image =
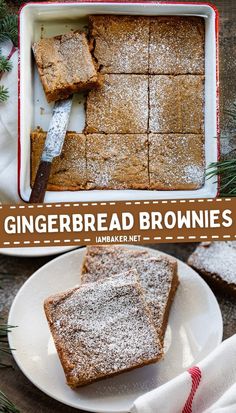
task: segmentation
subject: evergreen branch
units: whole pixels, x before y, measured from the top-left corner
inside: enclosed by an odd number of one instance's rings
[[[5,57],[4,56],[0,56],[0,72],[10,72],[12,69],[12,62]]]
[[[225,196],[236,196],[236,159],[230,159],[228,160],[224,160],[217,162],[211,163],[208,168],[206,174],[207,179],[209,179],[213,177],[220,177],[220,195],[224,197]]]
[[[20,412],[14,404],[8,399],[4,393],[0,391],[0,412],[3,413],[20,413]]]
[[[15,326],[12,326],[4,324],[0,324],[0,368],[6,367],[10,367],[10,366],[2,361],[1,358],[7,356],[5,355],[9,356],[11,353],[12,349],[9,348],[7,337],[7,334],[11,332],[13,327]],[[1,321],[1,317],[0,319]],[[1,413],[1,409],[0,411]]]
[[[0,42],[2,42],[8,39],[10,39],[13,43],[16,46],[18,42],[18,22],[17,15],[8,15],[1,19],[0,22]]]
[[[1,0],[0,3],[0,19],[1,19],[5,18],[9,11],[8,7],[5,0]]]
[[[0,103],[2,103],[6,101],[8,99],[9,95],[8,89],[3,86],[4,85],[0,85]]]

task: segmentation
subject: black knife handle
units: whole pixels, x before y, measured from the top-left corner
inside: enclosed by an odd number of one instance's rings
[[[35,180],[29,201],[31,203],[43,203],[47,186],[48,181],[49,179],[51,168],[51,162],[45,161],[41,161],[39,165]]]

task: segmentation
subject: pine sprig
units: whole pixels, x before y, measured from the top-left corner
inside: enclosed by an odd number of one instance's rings
[[[4,56],[1,56],[1,50],[0,53],[0,72],[10,72],[12,69],[12,65],[11,61]]]
[[[14,404],[8,399],[4,393],[0,391],[0,412],[3,413],[20,413],[20,412]]]
[[[1,0],[0,3],[0,19],[4,18],[7,14],[8,12],[8,8],[7,4],[5,0]]]
[[[1,103],[5,102],[8,98],[9,97],[9,93],[7,88],[4,87],[6,86],[0,85],[0,103]]]
[[[224,197],[229,196],[236,196],[236,159],[231,159],[227,160],[223,160],[218,162],[211,163],[207,170],[206,177],[209,179],[215,177],[220,177],[220,195]]]
[[[207,169],[206,174],[206,179],[216,178],[215,184],[219,178],[220,182],[220,196],[224,197],[231,196],[233,197],[236,196],[236,159],[231,157],[230,159],[223,159],[217,162],[211,163]],[[231,108],[225,111],[225,113],[229,118],[233,125],[236,125],[236,102],[234,102]]]
[[[2,358],[6,358],[5,357],[10,355],[13,349],[10,349],[8,343],[7,334],[11,332],[14,327],[15,326],[12,326],[4,324],[0,324],[0,368],[9,367],[11,367],[10,366],[2,361]],[[1,317],[0,320],[1,322]]]
[[[0,20],[0,42],[4,42],[6,40],[10,39],[13,43],[16,46],[18,42],[18,20],[16,15],[13,15],[9,14]]]

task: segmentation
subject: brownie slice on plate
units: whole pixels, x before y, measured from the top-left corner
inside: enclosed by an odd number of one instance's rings
[[[153,318],[154,324],[161,340],[163,341],[164,336],[168,320],[169,313],[178,285],[177,264],[176,260],[161,254],[155,258],[145,250],[139,249],[130,249],[120,246],[89,246],[86,253],[83,266],[81,278],[82,284],[93,281],[104,279],[120,272],[127,271],[131,269],[136,269],[139,276],[141,286],[143,289],[145,298]]]
[[[86,284],[82,286],[48,298],[45,302],[45,310],[51,332],[66,376],[67,382],[73,388],[87,384],[103,378],[111,377],[120,373],[158,361],[162,356],[162,346],[159,339],[150,313],[145,301],[143,292],[140,286],[136,269],[123,273],[111,278]]]

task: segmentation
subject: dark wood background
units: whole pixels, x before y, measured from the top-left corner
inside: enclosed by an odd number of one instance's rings
[[[220,14],[220,89],[222,149],[223,154],[228,153],[229,157],[236,154],[236,137],[235,126],[230,117],[225,114],[225,110],[230,110],[233,104],[236,100],[236,0],[218,0],[211,2],[218,7]],[[61,413],[72,413],[76,410],[63,405],[48,397],[31,384],[12,361],[12,368],[0,369],[0,389],[6,393],[10,399],[14,401],[22,413],[50,413],[54,412]],[[3,277],[1,283],[3,288],[0,291],[0,312],[6,321],[11,304],[18,290],[31,274],[54,257],[28,258],[11,257],[0,254],[0,277]],[[234,299],[231,299],[223,295],[217,294],[217,298],[222,311],[224,326],[224,339],[236,333],[236,304]],[[196,245],[192,244],[157,244],[150,246],[171,254],[185,261]]]

